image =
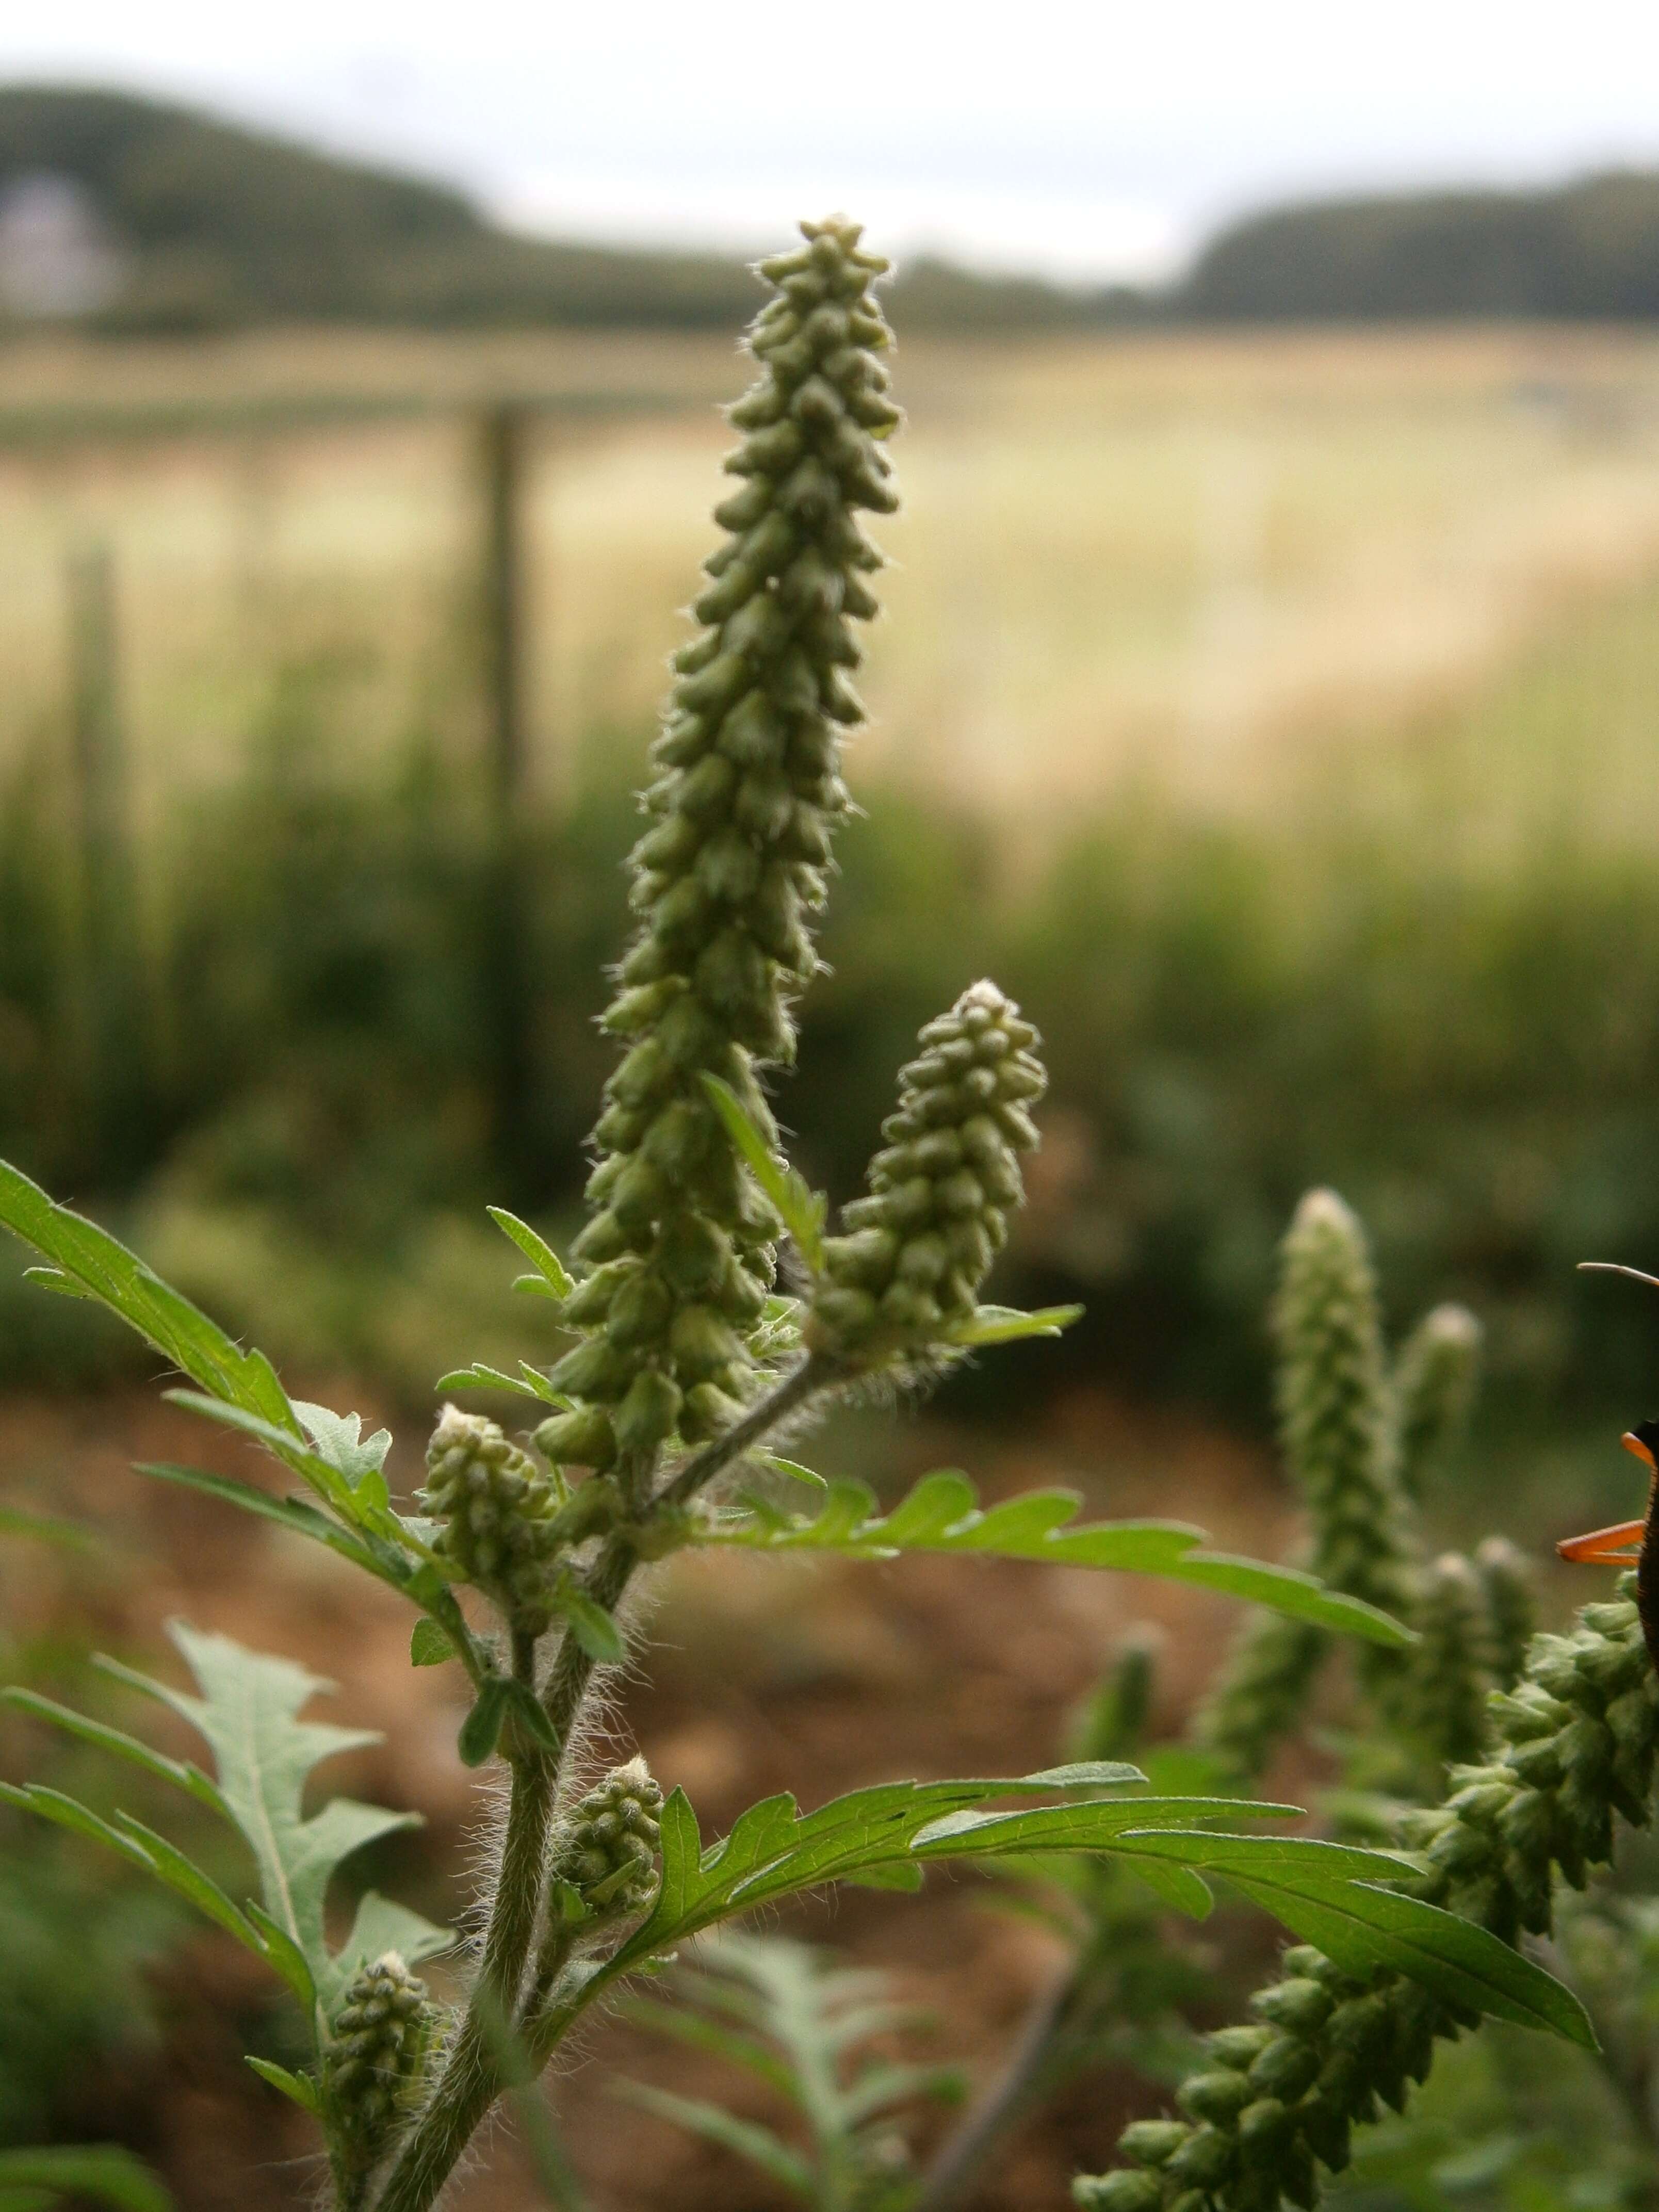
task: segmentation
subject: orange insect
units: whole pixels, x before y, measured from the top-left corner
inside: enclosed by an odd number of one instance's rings
[[[1559,1541],[1556,1549],[1562,1559],[1576,1563],[1635,1566],[1637,1572],[1637,1604],[1647,1650],[1656,1668],[1659,1672],[1659,1421],[1647,1419],[1623,1436],[1623,1446],[1646,1466],[1650,1474],[1649,1499],[1645,1516]],[[1659,1279],[1613,1263],[1580,1263],[1588,1271],[1617,1272],[1659,1288]]]

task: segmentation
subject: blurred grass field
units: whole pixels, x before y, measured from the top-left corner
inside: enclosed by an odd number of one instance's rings
[[[1261,808],[1279,803],[1286,740],[1342,747],[1424,709],[1467,701],[1547,629],[1659,567],[1659,340],[1635,334],[1498,331],[1151,337],[1015,346],[903,346],[896,373],[911,419],[899,452],[907,509],[880,533],[895,561],[866,676],[874,723],[857,769],[1047,820],[1149,775],[1209,804]],[[37,434],[0,453],[0,763],[52,720],[63,695],[63,561],[70,540],[106,538],[120,564],[125,689],[136,774],[150,809],[169,787],[222,779],[275,668],[329,650],[353,666],[354,751],[364,758],[424,722],[466,741],[466,631],[478,518],[467,422],[447,410],[490,390],[548,395],[532,487],[532,732],[546,789],[566,787],[584,734],[648,722],[699,559],[713,542],[707,514],[726,434],[710,403],[741,381],[729,348],[702,340],[348,338],[318,335],[198,346],[19,350],[0,359],[0,422]],[[278,397],[425,399],[429,418],[145,441],[43,441],[40,425],[113,404],[203,409]],[[1608,789],[1610,824],[1631,818],[1618,778]],[[1615,702],[1626,672],[1608,666],[1600,679]]]
[[[862,683],[873,714],[850,771],[870,820],[852,825],[787,1113],[810,1169],[849,1196],[910,1032],[976,968],[996,968],[1046,1027],[1055,1073],[1048,1190],[1019,1255],[1029,1282],[1090,1302],[1087,1357],[1133,1390],[1206,1400],[1259,1420],[1260,1315],[1279,1225],[1309,1182],[1334,1179],[1370,1213],[1404,1299],[1465,1295],[1494,1319],[1495,1358],[1533,1410],[1634,1370],[1642,1322],[1605,1314],[1570,1277],[1587,1241],[1640,1258],[1659,1228],[1659,894],[1645,851],[1659,799],[1659,340],[1643,333],[1523,329],[1206,335],[900,348],[904,511],[878,532],[893,557]],[[155,1258],[279,1352],[338,1360],[415,1397],[457,1353],[526,1351],[496,1292],[483,1198],[568,1209],[607,1055],[589,1024],[621,933],[630,802],[730,442],[714,404],[743,380],[730,345],[699,339],[296,336],[187,344],[13,349],[0,368],[0,1147],[71,1195],[118,1207]],[[477,961],[494,861],[482,793],[477,405],[505,392],[540,397],[528,484],[528,860],[537,1172],[509,1194],[491,1168]],[[131,997],[149,1031],[144,1085],[102,1101],[67,726],[66,566],[90,542],[110,548],[118,588],[119,716],[137,830]],[[59,1321],[9,1299],[0,1370],[84,1375]],[[325,424],[291,409],[386,402],[416,411]],[[167,411],[167,436],[117,436],[110,409]],[[439,1341],[472,1316],[480,1342]]]

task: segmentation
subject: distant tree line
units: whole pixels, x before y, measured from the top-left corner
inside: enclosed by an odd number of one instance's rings
[[[81,319],[107,332],[189,332],[264,323],[348,321],[406,325],[732,328],[753,312],[755,283],[737,258],[689,252],[628,251],[530,239],[495,228],[461,192],[432,182],[327,156],[186,109],[113,92],[0,86],[0,319],[26,319],[33,284],[44,307],[76,291],[55,278],[51,258],[87,251],[64,206],[69,191],[92,226],[112,278]],[[985,278],[924,258],[901,278],[906,327],[1048,327],[1097,320],[1118,299],[1084,300],[1032,278]]]
[[[1199,319],[1283,320],[1443,319],[1642,319],[1659,317],[1659,173],[1624,173],[1599,176],[1556,190],[1455,191],[1285,207],[1248,218],[1219,235],[1205,249],[1178,295],[1181,312]]]
[[[191,332],[271,322],[353,322],[419,326],[729,328],[752,307],[752,281],[737,261],[712,254],[629,251],[525,238],[495,228],[463,193],[436,183],[325,155],[186,109],[112,92],[19,86],[0,88],[0,328],[73,303],[82,322],[108,332]],[[1161,293],[1069,289],[1032,277],[989,277],[926,258],[908,264],[896,286],[905,327],[913,331],[1036,331],[1187,321],[1484,318],[1641,319],[1659,316],[1659,175],[1623,173],[1545,192],[1454,192],[1288,207],[1248,218],[1215,238],[1182,283]]]

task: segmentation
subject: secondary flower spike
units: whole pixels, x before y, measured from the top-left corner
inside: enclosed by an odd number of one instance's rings
[[[805,1335],[809,1346],[832,1357],[857,1361],[939,1341],[974,1311],[980,1285],[1006,1237],[1006,1213],[1024,1200],[1018,1155],[1036,1149],[1038,1136],[1029,1109],[1047,1088],[1035,1030],[994,982],[981,981],[964,992],[953,1008],[921,1030],[921,1055],[902,1070],[899,1106],[882,1126],[888,1144],[870,1164],[868,1194],[844,1209],[847,1235],[826,1241],[823,1280],[813,1300]]]
[[[860,246],[860,228],[838,218],[802,227],[805,243],[759,267],[777,291],[748,333],[761,376],[730,415],[744,440],[725,465],[742,484],[714,513],[728,538],[704,565],[710,580],[692,607],[704,633],[675,656],[677,679],[644,804],[653,823],[633,852],[631,902],[641,921],[604,1024],[629,1042],[594,1133],[602,1156],[587,1187],[592,1217],[574,1250],[587,1271],[563,1317],[591,1334],[554,1371],[553,1384],[592,1413],[580,1441],[586,1464],[645,1466],[670,1436],[705,1438],[734,1419],[750,1387],[749,1338],[772,1290],[778,1223],[743,1171],[701,1080],[707,1073],[724,1079],[769,1137],[775,1132],[757,1071],[793,1059],[792,1002],[818,966],[808,921],[823,902],[833,831],[849,804],[840,771],[842,732],[864,717],[849,676],[862,657],[851,624],[878,611],[867,577],[883,564],[857,517],[897,506],[879,442],[899,423],[879,358],[891,337],[870,289],[888,264]]]
[[[361,1969],[350,1984],[332,2023],[324,2069],[325,2093],[335,2120],[357,2165],[371,2164],[385,2144],[400,2108],[418,2078],[430,2037],[433,2017],[424,1983],[412,1974],[398,1952],[388,1952]]]
[[[615,1770],[585,1796],[574,1809],[568,1829],[555,1852],[554,1875],[570,1882],[591,1911],[623,1913],[638,1910],[649,1901],[656,1884],[662,1793],[640,1757]]]
[[[422,1499],[428,1513],[445,1523],[433,1547],[463,1577],[489,1595],[514,1627],[535,1635],[544,1632],[551,1620],[550,1557],[555,1542],[550,1524],[556,1503],[550,1485],[534,1462],[492,1420],[446,1405],[428,1447],[428,1479]]]

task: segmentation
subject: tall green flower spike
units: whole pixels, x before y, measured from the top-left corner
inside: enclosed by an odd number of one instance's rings
[[[1398,1482],[1393,1401],[1387,1384],[1375,1283],[1362,1224],[1334,1192],[1316,1189],[1302,1199],[1284,1242],[1273,1323],[1280,1352],[1277,1389],[1284,1458],[1310,1518],[1311,1542],[1307,1564],[1322,1579],[1349,1594],[1410,1618],[1411,1528]],[[1294,1726],[1328,1646],[1318,1630],[1278,1615],[1257,1614],[1246,1620],[1221,1680],[1194,1718],[1194,1737],[1233,1777],[1248,1781],[1261,1773],[1275,1744]],[[1381,1654],[1361,1660],[1373,1683],[1390,1667]]]
[[[773,1284],[778,1221],[743,1171],[701,1079],[720,1077],[769,1137],[775,1133],[757,1073],[793,1059],[792,1002],[818,966],[807,922],[823,901],[832,833],[849,804],[840,772],[842,733],[864,716],[848,676],[862,658],[851,626],[878,611],[866,579],[882,562],[857,520],[860,509],[890,514],[897,503],[879,443],[900,422],[878,357],[891,338],[870,289],[888,264],[860,247],[859,226],[837,219],[803,226],[804,245],[760,266],[776,289],[746,340],[762,373],[730,416],[744,437],[725,466],[743,485],[714,512],[728,538],[704,565],[711,580],[691,608],[704,632],[674,657],[678,679],[653,757],[659,773],[643,799],[653,823],[633,852],[631,902],[641,919],[604,1025],[629,1042],[593,1135],[602,1155],[587,1186],[592,1215],[574,1250],[588,1271],[564,1311],[589,1337],[554,1370],[553,1384],[592,1412],[581,1437],[587,1464],[641,1468],[674,1433],[697,1441],[730,1424],[750,1389],[750,1342]]]
[[[1386,1389],[1376,1291],[1364,1229],[1334,1192],[1315,1189],[1300,1202],[1285,1241],[1283,1272],[1274,1319],[1281,1352],[1279,1400],[1285,1455],[1297,1484],[1307,1501],[1315,1529],[1314,1571],[1338,1588],[1390,1610],[1407,1601],[1409,1550]]]
[[[1273,2212],[1282,2198],[1308,2209],[1319,2200],[1319,2166],[1338,2172],[1349,2162],[1351,2128],[1379,2117],[1378,2099],[1400,2111],[1412,2083],[1427,2078],[1435,2042],[1471,2026],[1421,1986],[1385,1971],[1362,1983],[1343,1973],[1318,1951],[1302,1946],[1285,1954],[1286,1973],[1252,2001],[1260,2026],[1224,2029],[1206,2039],[1204,2065],[1177,2093],[1186,2119],[1135,2123],[1120,2138],[1127,2167],[1074,2184],[1074,2201],[1094,2212]],[[1516,1689],[1488,1700],[1495,1749],[1485,1764],[1456,1769],[1444,1803],[1406,1817],[1404,1841],[1423,1854],[1426,1874],[1419,1887],[1428,1900],[1478,1922],[1509,1942],[1550,1931],[1555,1872],[1575,1889],[1612,1854],[1614,1814],[1638,1826],[1648,1823],[1659,1744],[1659,1693],[1634,1601],[1635,1577],[1624,1577],[1617,1600],[1583,1607],[1571,1635],[1536,1638]]]
[[[974,1314],[979,1287],[1007,1235],[1006,1213],[1024,1198],[1018,1155],[1035,1149],[1038,1137],[1028,1109],[1046,1089],[1046,1076],[1034,1050],[1038,1034],[993,982],[981,980],[921,1032],[921,1055],[902,1070],[898,1108],[882,1126],[888,1143],[870,1164],[868,1194],[843,1210],[848,1234],[825,1242],[823,1278],[813,1299],[805,1335],[811,1350],[854,1365],[938,1344]]]

